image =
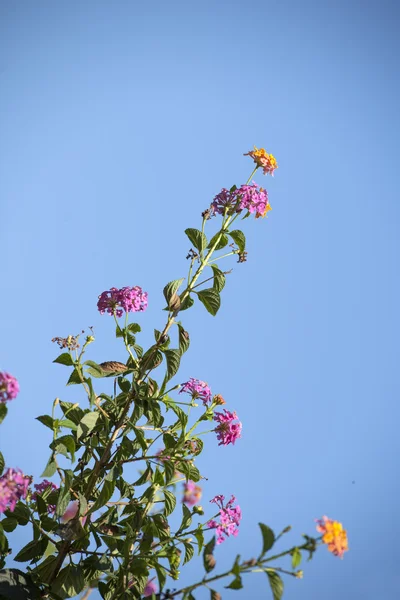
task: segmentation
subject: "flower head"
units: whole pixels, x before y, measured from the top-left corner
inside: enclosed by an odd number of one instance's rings
[[[278,168],[277,162],[275,158],[272,154],[268,154],[263,148],[259,149],[254,145],[254,150],[250,151],[244,155],[249,155],[253,159],[257,166],[262,168],[265,175],[269,174],[273,175],[274,170]]]
[[[211,205],[212,212],[224,215],[231,215],[235,213],[239,213],[243,210],[246,210],[250,213],[255,213],[256,217],[265,216],[270,209],[267,191],[260,187],[254,182],[250,185],[246,184],[242,185],[238,188],[235,186],[228,191],[224,188],[220,193],[216,195]]]
[[[0,513],[4,513],[7,509],[13,512],[18,501],[22,498],[26,498],[28,487],[31,481],[31,477],[25,476],[21,470],[9,468],[0,478]]]
[[[156,593],[157,588],[153,580],[148,580],[144,589],[143,594],[144,597],[148,597]]]
[[[53,483],[45,479],[39,484],[35,484],[34,487],[36,491],[34,492],[32,496],[32,500],[36,500],[38,495],[38,494],[42,494],[46,491],[48,490],[49,492],[53,490],[58,489],[56,484]],[[54,513],[56,509],[56,505],[50,505],[50,503],[47,507],[48,512],[52,514],[53,513]]]
[[[235,496],[232,495],[230,500],[224,505],[224,495],[217,495],[209,502],[217,504],[220,510],[219,513],[219,522],[213,519],[208,522],[206,526],[216,529],[217,540],[216,543],[221,544],[228,537],[232,535],[237,537],[238,533],[238,528],[242,517],[242,513],[239,505],[233,506],[236,500]]]
[[[75,500],[70,503],[61,518],[61,522],[63,523],[67,523],[71,520],[75,518],[78,512],[79,507],[79,503]],[[86,522],[87,518],[87,516],[83,516],[85,517],[80,517],[80,521],[82,526],[84,526]]]
[[[193,400],[200,398],[205,406],[210,401],[212,396],[211,391],[207,383],[203,381],[194,378],[190,378],[189,381],[182,384],[182,388],[178,393],[187,393],[191,395]]]
[[[194,482],[190,480],[184,483],[184,494],[182,502],[190,506],[193,506],[199,502],[201,498],[202,494],[202,488],[194,483]]]
[[[321,520],[317,520],[316,530],[323,534],[322,539],[323,543],[327,544],[328,550],[336,556],[343,558],[344,552],[348,550],[348,545],[347,532],[343,528],[342,524],[327,517],[328,516],[323,516]]]
[[[143,311],[147,308],[148,302],[148,294],[142,290],[138,285],[134,287],[126,287],[119,289],[114,287],[107,291],[101,292],[97,305],[98,309],[101,314],[107,313],[111,315],[115,313],[118,318],[122,316],[123,312],[136,312]]]
[[[227,445],[231,443],[234,444],[237,439],[241,437],[242,424],[239,420],[237,423],[232,422],[238,419],[237,415],[235,411],[231,412],[223,408],[223,413],[216,412],[214,416],[214,420],[220,424],[214,430],[217,434],[217,438],[219,441],[219,445]]]
[[[13,376],[6,372],[0,372],[0,402],[3,403],[12,400],[16,398],[19,392],[19,385],[17,379]]]

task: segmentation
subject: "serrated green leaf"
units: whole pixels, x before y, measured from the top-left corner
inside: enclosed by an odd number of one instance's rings
[[[246,240],[245,236],[243,232],[239,230],[235,230],[228,233],[228,234],[233,240],[236,244],[242,253],[245,249],[246,244]]]
[[[207,239],[205,235],[200,231],[193,228],[189,228],[184,231],[193,245],[199,252],[203,252],[203,251],[207,246]]]
[[[185,549],[185,554],[184,559],[182,565],[184,565],[192,559],[194,555],[194,549],[193,545],[188,542],[184,541],[183,542]]]
[[[52,593],[58,594],[62,598],[71,598],[76,596],[85,588],[85,582],[82,570],[79,566],[73,565],[69,565],[62,569],[53,583],[52,582],[51,589]]]
[[[271,528],[270,528],[266,525],[262,523],[258,523],[262,534],[263,542],[262,552],[261,552],[260,556],[263,556],[266,552],[272,548],[275,542],[275,535]]]
[[[194,305],[194,301],[192,297],[190,296],[186,296],[183,302],[181,303],[180,308],[180,312],[181,312],[190,308]]]
[[[197,293],[199,299],[203,304],[209,313],[214,316],[216,315],[220,307],[221,302],[219,293],[213,288],[208,288]]]
[[[68,352],[59,355],[53,362],[54,363],[60,364],[68,366],[73,366],[74,362],[71,356]]]
[[[19,525],[24,526],[28,523],[31,513],[28,507],[20,501],[18,501],[12,513],[10,510],[5,511],[6,517],[13,517],[17,519]]]
[[[0,403],[0,424],[1,424],[6,416],[8,411],[7,407],[5,403]]]
[[[216,247],[215,246],[215,251],[222,249],[227,245],[229,241],[228,237],[224,234],[222,234],[222,235]],[[207,248],[210,249],[213,247],[220,235],[220,232],[219,232],[213,236],[208,245]]]
[[[43,538],[41,539],[32,541],[22,548],[14,558],[15,561],[20,562],[25,562],[29,561],[33,559],[38,559],[42,557],[47,547],[48,543],[48,538]]]
[[[54,429],[54,419],[49,415],[43,415],[36,417],[36,419],[47,427],[52,430]]]
[[[59,426],[70,429],[74,431],[77,431],[77,426],[72,420],[68,419],[62,419],[58,421]]]
[[[175,303],[171,301],[176,300],[177,295],[175,294],[183,282],[185,278],[183,278],[169,282],[164,288],[163,293],[167,303],[168,307],[174,310],[176,309]],[[173,304],[173,306],[170,305]]]
[[[281,600],[283,593],[284,589],[284,585],[282,580],[280,576],[274,570],[270,569],[266,569],[265,571],[268,577],[270,586],[273,594],[273,600]]]
[[[222,291],[222,290],[225,286],[226,279],[225,274],[214,264],[210,265],[213,271],[214,278],[213,283],[213,289],[218,293]]]
[[[164,496],[164,511],[163,513],[166,517],[170,515],[174,510],[176,506],[176,498],[174,494],[170,491],[166,489],[163,490]]]
[[[167,577],[165,569],[157,562],[154,563],[154,568],[157,574],[159,589],[160,593],[161,593],[164,587],[166,581],[166,577]]]
[[[188,349],[190,344],[190,338],[188,333],[183,327],[181,324],[178,324],[179,334],[179,349],[182,356]]]
[[[74,368],[68,380],[66,385],[70,385],[81,384],[82,382],[81,376],[76,368]]]
[[[192,521],[192,516],[191,512],[184,503],[183,505],[182,503],[182,508],[183,514],[182,521],[178,531],[181,532],[188,528],[190,525]]]
[[[82,436],[85,437],[93,430],[96,425],[98,419],[100,415],[98,411],[93,411],[85,414],[80,421],[77,430],[77,439],[80,439]]]
[[[4,470],[5,464],[5,462],[3,454],[0,451],[0,476],[1,476]]]
[[[176,467],[178,471],[185,475],[187,480],[191,480],[197,482],[201,479],[200,473],[197,467],[191,463],[183,460],[176,463]]]
[[[171,379],[175,375],[179,369],[181,356],[179,349],[170,349],[168,350],[164,350],[164,354],[166,358],[167,368],[167,372],[165,377],[164,382],[165,383]]]

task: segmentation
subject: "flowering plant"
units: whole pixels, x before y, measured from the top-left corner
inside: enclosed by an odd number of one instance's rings
[[[190,336],[177,316],[194,306],[196,297],[213,317],[219,310],[227,273],[216,264],[221,260],[235,255],[240,263],[246,261],[246,239],[242,230],[232,228],[238,217],[265,217],[271,209],[267,192],[251,180],[259,168],[271,176],[277,167],[276,159],[264,149],[247,152],[256,165],[246,184],[221,190],[202,214],[201,229],[188,228],[185,232],[192,246],[187,256],[189,268],[187,277],[169,282],[164,288],[167,316],[163,330],[155,330],[155,341],[146,351],[136,342],[141,326],[129,320],[129,313],[141,313],[147,308],[148,296],[139,286],[108,289],[99,295],[97,306],[99,312],[114,319],[116,336],[126,348],[126,363],[111,361],[97,363],[85,357],[89,347],[95,340],[92,330],[81,346],[80,336],[57,337],[53,339],[63,351],[53,362],[71,369],[67,384],[81,386],[83,400],[74,404],[55,398],[51,415],[41,415],[37,419],[52,432],[49,458],[40,483],[13,467],[4,470],[4,460],[0,453],[0,511],[3,515],[0,526],[0,548],[3,566],[10,551],[6,534],[30,522],[34,539],[12,556],[16,562],[27,563],[26,573],[9,568],[0,582],[0,596],[15,585],[26,600],[42,597],[57,600],[74,597],[85,589],[85,597],[96,587],[104,600],[150,597],[194,599],[196,588],[208,587],[214,600],[221,597],[209,584],[230,576],[227,588],[238,590],[243,587],[242,575],[262,570],[267,575],[274,600],[279,600],[284,592],[282,574],[298,578],[303,574],[298,570],[304,551],[312,557],[319,544],[325,543],[333,554],[342,557],[347,548],[347,535],[341,524],[326,517],[318,521],[317,531],[323,534],[319,539],[305,535],[298,545],[272,555],[271,550],[289,528],[276,535],[268,525],[260,523],[261,549],[257,557],[242,561],[237,557],[229,571],[211,575],[216,565],[215,547],[238,535],[243,512],[233,495],[226,501],[224,495],[217,495],[209,502],[217,508],[214,515],[200,505],[202,476],[195,463],[203,448],[200,427],[209,421],[220,446],[239,443],[243,427],[235,410],[220,407],[227,404],[220,394],[213,394],[206,382],[195,378],[169,387],[190,344]],[[8,402],[16,398],[19,391],[18,381],[10,373],[0,372],[0,418],[6,417]],[[205,574],[198,582],[178,588],[180,570],[196,554],[202,554]],[[112,378],[112,392],[98,391],[96,382]],[[141,470],[134,480],[127,475],[127,466],[135,462]],[[205,229],[214,217],[219,220],[216,230],[209,240]],[[275,563],[283,557],[291,557],[291,568],[284,569]]]

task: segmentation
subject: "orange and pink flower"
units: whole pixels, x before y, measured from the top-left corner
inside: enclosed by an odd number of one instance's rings
[[[348,550],[348,544],[347,533],[340,522],[335,521],[324,515],[321,520],[316,520],[317,524],[316,528],[318,532],[322,533],[322,542],[328,545],[328,550],[336,556],[343,558],[344,552]]]

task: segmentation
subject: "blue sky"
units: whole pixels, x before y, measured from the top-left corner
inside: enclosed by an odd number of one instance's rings
[[[235,447],[219,448],[211,438],[198,464],[207,477],[202,504],[217,493],[236,495],[244,513],[240,536],[217,549],[218,568],[229,566],[237,553],[249,558],[259,552],[258,520],[278,531],[291,523],[288,544],[314,531],[314,519],[326,514],[343,522],[349,533],[350,551],[341,562],[322,548],[310,564],[304,564],[305,579],[286,581],[286,599],[398,598],[400,577],[397,566],[398,536],[399,379],[397,370],[400,293],[398,279],[399,235],[398,170],[399,107],[399,10],[396,1],[338,1],[184,2],[95,1],[59,3],[4,0],[0,6],[0,129],[0,231],[2,250],[0,368],[18,376],[22,390],[1,430],[2,444],[8,466],[17,466],[38,478],[47,459],[49,436],[34,417],[49,411],[54,397],[83,402],[78,390],[64,388],[66,371],[51,362],[58,353],[50,339],[94,326],[97,339],[89,357],[98,361],[125,358],[112,338],[112,321],[96,312],[97,294],[112,286],[139,285],[149,292],[149,310],[141,316],[143,346],[151,342],[152,330],[164,324],[162,286],[186,273],[188,244],[183,230],[200,225],[200,214],[222,187],[244,183],[251,171],[251,161],[242,155],[257,144],[276,155],[280,167],[273,179],[257,175],[257,183],[267,186],[273,211],[267,220],[244,221],[249,253],[247,264],[225,263],[232,271],[223,294],[221,311],[214,320],[200,305],[181,317],[193,340],[180,372],[182,382],[191,376],[206,380],[240,414],[244,437]],[[267,579],[260,574],[248,577],[241,592],[224,591],[223,598],[268,598]],[[199,565],[190,564],[182,582],[189,582],[202,573]]]

